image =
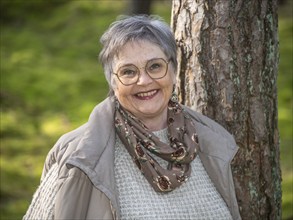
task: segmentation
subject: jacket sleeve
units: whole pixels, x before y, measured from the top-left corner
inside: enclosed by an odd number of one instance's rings
[[[100,191],[94,187],[88,177],[79,168],[74,167],[69,170],[69,176],[65,180],[61,180],[62,183],[56,196],[54,218],[58,219],[113,219],[113,216],[109,199]]]
[[[57,147],[58,149],[59,147],[59,143],[57,142],[54,146],[49,152],[46,157],[46,159],[44,164],[42,173],[41,178],[41,183],[44,180],[48,172],[53,164],[56,163],[55,152]]]

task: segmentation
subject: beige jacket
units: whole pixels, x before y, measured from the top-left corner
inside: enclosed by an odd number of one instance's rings
[[[75,130],[62,136],[48,154],[45,164],[42,179],[53,163],[58,163],[59,168],[58,181],[58,191],[55,202],[55,219],[120,219],[120,213],[114,175],[114,147],[115,143],[114,112],[114,103],[109,97],[107,99],[95,107],[87,123]],[[204,116],[189,109],[190,108],[184,107],[193,117],[197,129],[200,146],[198,150],[200,158],[211,179],[226,203],[234,219],[241,219],[238,208],[230,165],[231,161],[235,155],[238,148],[232,136],[218,124]]]

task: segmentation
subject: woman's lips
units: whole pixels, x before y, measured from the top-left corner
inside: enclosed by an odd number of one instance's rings
[[[141,92],[134,95],[139,99],[143,100],[147,100],[153,98],[158,92],[158,90],[153,90],[146,92]]]

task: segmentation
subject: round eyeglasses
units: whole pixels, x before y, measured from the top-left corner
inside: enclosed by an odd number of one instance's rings
[[[119,80],[122,84],[126,86],[134,84],[138,82],[141,73],[138,67],[133,64],[131,64],[120,67],[117,72],[112,74],[116,75]],[[145,71],[149,76],[150,78],[155,79],[160,79],[166,76],[168,69],[168,63],[170,63],[166,61],[162,58],[154,58],[156,59],[152,59],[147,62],[145,68],[144,66]]]

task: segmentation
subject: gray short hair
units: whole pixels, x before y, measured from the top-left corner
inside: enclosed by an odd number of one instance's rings
[[[142,15],[137,15],[135,16],[120,16],[118,20],[112,23],[109,28],[102,36],[100,40],[103,47],[99,55],[100,62],[102,63],[104,69],[104,73],[108,82],[110,86],[110,94],[113,86],[112,75],[113,72],[112,67],[114,57],[118,54],[120,49],[129,41],[136,41],[145,40],[155,44],[159,46],[171,62],[176,73],[177,66],[176,51],[176,42],[173,34],[171,30],[169,25],[163,21],[160,17],[151,15],[152,16]]]

